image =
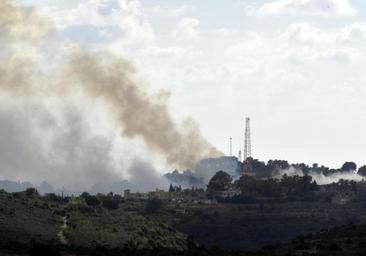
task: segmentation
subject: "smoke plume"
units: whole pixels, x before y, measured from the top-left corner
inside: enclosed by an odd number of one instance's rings
[[[45,19],[39,16],[36,11],[32,8],[28,8],[24,7],[20,8],[13,5],[11,1],[5,0],[0,1],[0,34],[1,32],[0,42],[3,43],[9,44],[16,42],[25,42],[33,44],[38,42],[46,38],[50,35],[51,31],[51,27],[49,22]]]
[[[95,53],[75,46],[68,48],[55,40],[51,23],[38,15],[34,8],[15,6],[11,0],[1,0],[0,7],[0,90],[9,102],[19,102],[11,107],[5,108],[6,100],[1,102],[0,118],[1,122],[0,133],[2,140],[0,148],[1,178],[26,179],[33,181],[35,176],[57,183],[61,180],[65,183],[84,183],[89,186],[96,181],[112,181],[120,178],[120,172],[114,164],[111,155],[113,141],[109,138],[93,134],[93,127],[78,110],[81,106],[71,108],[65,103],[64,109],[55,113],[47,106],[42,106],[42,99],[55,98],[62,102],[79,94],[99,102],[103,101],[108,109],[108,113],[118,125],[121,137],[143,140],[147,148],[162,155],[168,165],[180,168],[191,168],[202,158],[222,155],[202,137],[196,124],[188,119],[179,126],[171,116],[167,104],[156,96],[149,95],[134,79],[134,69],[129,62],[106,52]],[[134,180],[143,183],[140,178],[156,177],[156,171],[148,162],[137,162],[127,171]],[[46,46],[57,55],[57,63],[49,66],[45,64],[41,48]],[[60,129],[60,120],[54,115],[61,115],[64,130]],[[38,111],[28,113],[33,105]],[[156,178],[154,185],[162,184]]]
[[[65,187],[70,190],[76,191],[89,188],[98,181],[111,182],[121,179],[114,166],[111,151],[113,145],[110,137],[98,135],[92,132],[91,125],[83,116],[82,112],[70,105],[62,107],[58,110],[49,111],[47,105],[29,100],[19,102],[1,97],[0,110],[0,173],[2,179],[29,181],[36,185],[44,179],[59,188]],[[59,117],[54,116],[57,111]]]
[[[130,73],[132,69],[126,61],[108,55],[110,54],[96,54],[80,53],[73,56],[71,63],[67,66],[64,75],[67,79],[61,82],[70,86],[70,88],[79,87],[90,96],[94,98],[100,98],[106,101],[110,106],[115,117],[121,124],[123,135],[132,138],[139,137],[143,138],[149,148],[163,153],[166,159],[169,164],[184,168],[192,167],[200,160],[205,157],[212,156],[218,156],[219,152],[214,149],[201,135],[197,127],[192,122],[186,121],[182,127],[178,127],[171,117],[167,105],[154,100],[138,86],[130,77]]]
[[[142,192],[152,191],[157,188],[161,189],[165,189],[165,190],[169,188],[169,184],[168,180],[161,176],[150,163],[147,162],[140,159],[135,159],[130,167],[128,171],[130,175],[131,190]]]
[[[320,185],[335,183],[342,179],[345,180],[361,181],[365,178],[360,175],[354,172],[340,172],[334,173],[327,175],[323,175],[325,174],[313,171],[311,171],[307,174],[310,176]],[[303,171],[292,166],[287,169],[277,171],[279,172],[273,177],[280,179],[284,174],[285,174],[289,176],[304,176]]]

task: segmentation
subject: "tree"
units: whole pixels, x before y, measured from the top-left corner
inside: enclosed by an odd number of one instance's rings
[[[281,160],[269,160],[267,164],[267,168],[271,170],[269,171],[279,170],[288,169],[290,166],[288,162],[289,161]]]
[[[110,196],[104,196],[101,198],[102,204],[102,206],[105,208],[111,210],[120,208],[119,207],[119,201],[116,199]]]
[[[356,171],[357,169],[357,165],[353,162],[345,162],[341,168],[342,171]]]
[[[170,183],[169,192],[175,192],[175,190],[172,184],[171,185]]]
[[[244,174],[247,172],[254,172],[257,178],[263,178],[270,177],[272,173],[272,170],[266,166],[265,162],[260,161],[257,159],[249,158],[244,162],[243,166]]]
[[[237,187],[239,187],[242,192],[242,194],[253,194],[258,193],[259,182],[255,177],[246,175],[244,175],[240,177],[240,179],[235,182]]]
[[[34,188],[27,188],[25,191],[26,196],[31,198],[38,197],[39,195],[38,191]]]
[[[114,193],[110,193],[107,195],[103,195],[105,194],[98,193],[95,197],[101,202],[102,206],[103,207],[110,210],[116,209],[120,208],[119,207],[120,198],[116,196],[112,194]],[[89,195],[87,196],[86,195],[85,202],[87,197],[88,198],[89,198],[90,195]],[[96,199],[93,203],[97,203]]]
[[[56,202],[61,201],[59,197],[54,193],[47,193],[45,196],[47,200],[53,201]]]
[[[83,192],[80,196],[80,197],[85,199],[86,198],[90,195],[89,194],[88,192]]]
[[[162,209],[163,203],[161,199],[157,198],[152,198],[154,199],[149,200],[145,208],[146,212],[151,213],[158,213]]]
[[[85,201],[89,207],[90,206],[95,207],[100,205],[101,203],[101,202],[98,197],[89,195],[85,197]]]
[[[366,166],[365,165],[361,167],[358,169],[358,174],[364,177],[366,177]]]
[[[212,177],[207,186],[207,190],[209,194],[210,193],[217,191],[224,191],[229,189],[231,185],[232,179],[230,175],[225,172],[221,170],[220,170]]]

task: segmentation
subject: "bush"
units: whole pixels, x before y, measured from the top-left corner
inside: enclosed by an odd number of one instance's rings
[[[100,205],[101,203],[101,202],[98,197],[89,195],[88,195],[85,197],[85,201],[89,207],[90,206],[95,207]]]
[[[119,201],[110,196],[104,196],[106,197],[102,197],[102,206],[105,208],[111,210],[120,208],[119,207]]]
[[[54,193],[47,193],[45,196],[46,199],[51,201],[56,202],[61,201],[58,196]]]
[[[154,199],[149,200],[145,208],[145,211],[149,213],[157,213],[161,211],[163,204],[162,200],[161,200],[157,198],[152,198]]]
[[[26,196],[31,198],[38,197],[39,195],[38,191],[34,188],[27,188],[25,192]]]
[[[68,203],[67,208],[70,210],[76,210],[82,212],[80,213],[84,213],[89,212],[89,208],[85,201],[81,198],[72,198]]]
[[[89,196],[90,196],[88,192],[83,192],[80,196],[80,197],[85,199],[86,198]]]

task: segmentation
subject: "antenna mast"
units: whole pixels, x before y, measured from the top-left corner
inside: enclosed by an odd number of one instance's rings
[[[232,155],[232,139],[230,136],[230,158]]]
[[[245,131],[244,148],[244,159],[242,160],[246,161],[249,158],[251,157],[251,141],[250,124],[250,119],[248,116],[245,120]]]

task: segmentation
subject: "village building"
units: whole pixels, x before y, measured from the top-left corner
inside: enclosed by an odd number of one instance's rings
[[[149,192],[148,196],[149,194],[149,199],[157,198],[161,200],[167,201],[171,199],[171,193],[167,192],[163,190],[156,189],[156,190],[157,191]]]
[[[129,200],[141,201],[148,200],[149,198],[149,194],[145,193],[138,193],[140,192],[134,193],[130,193],[132,192],[128,189],[126,190],[124,190],[124,199]]]

